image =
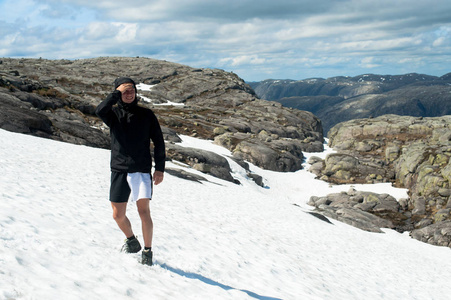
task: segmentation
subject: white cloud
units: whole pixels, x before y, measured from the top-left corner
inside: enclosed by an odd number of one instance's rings
[[[305,76],[318,74],[324,77],[335,75],[356,75],[369,71],[398,72],[402,70],[440,75],[450,71],[445,69],[451,55],[451,2],[442,0],[424,1],[401,0],[397,1],[343,0],[336,1],[290,0],[270,1],[232,0],[228,2],[217,0],[132,0],[125,3],[109,0],[14,0],[0,1],[0,10],[6,12],[4,22],[0,21],[0,53],[4,56],[42,56],[48,58],[79,58],[89,56],[114,55],[147,56],[175,61],[197,67],[220,67],[237,73],[248,80],[256,80],[260,76],[279,78],[291,76],[301,79]],[[406,58],[417,59],[417,64],[401,63]]]
[[[87,25],[81,33],[81,36],[86,40],[93,40],[106,39],[115,37],[120,29],[117,23],[99,22],[94,22],[87,24]]]
[[[445,37],[440,37],[438,38],[434,41],[432,45],[435,47],[439,47],[443,45],[444,45],[445,41],[446,41]]]
[[[380,67],[380,65],[379,63],[375,63],[376,59],[373,57],[363,57],[365,58],[361,59],[360,66],[364,68],[370,69],[378,67]]]
[[[264,58],[260,58],[256,55],[245,55],[241,56],[225,58],[224,58],[219,61],[219,63],[225,65],[229,64],[234,67],[244,65],[261,65],[265,64],[266,60]]]
[[[116,24],[120,27],[118,34],[116,35],[116,39],[119,43],[126,42],[133,42],[135,39],[137,32],[138,28],[138,24]]]

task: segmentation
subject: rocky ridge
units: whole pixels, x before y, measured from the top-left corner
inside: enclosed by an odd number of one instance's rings
[[[170,159],[178,159],[200,170],[231,181],[230,167],[210,153],[196,154],[188,151],[182,152],[174,143],[180,141],[179,135],[183,134],[212,140],[232,151],[234,157],[239,161],[247,160],[263,168],[278,171],[294,171],[300,169],[303,158],[302,151],[321,151],[323,147],[322,122],[311,113],[283,107],[277,103],[258,99],[253,90],[235,74],[215,69],[197,69],[174,63],[147,58],[101,57],[92,59],[70,60],[21,59],[0,58],[0,128],[73,143],[105,148],[109,147],[108,129],[94,114],[95,107],[113,90],[113,80],[120,76],[128,76],[146,85],[139,93],[142,105],[151,108],[157,114],[163,129]]]
[[[371,119],[358,119],[341,123],[332,128],[329,133],[329,145],[337,152],[327,156],[324,160],[314,157],[310,160],[311,166],[310,171],[323,180],[336,184],[391,182],[395,186],[408,189],[409,199],[401,199],[398,203],[386,195],[364,194],[352,190],[347,193],[329,195],[325,197],[312,197],[309,203],[326,215],[356,225],[364,230],[378,231],[377,227],[386,227],[395,229],[401,232],[409,231],[412,237],[432,244],[451,247],[451,116],[431,118],[423,118],[392,115],[385,115]],[[356,224],[355,220],[367,220],[362,224]],[[367,215],[372,213],[373,217]]]
[[[141,104],[153,109],[159,117],[164,133],[169,159],[186,164],[197,170],[237,183],[231,174],[230,167],[224,158],[211,152],[179,147],[181,134],[212,140],[232,151],[234,158],[259,185],[263,186],[263,179],[250,171],[245,160],[267,169],[278,171],[294,171],[302,168],[303,151],[310,152],[323,151],[321,121],[309,112],[286,108],[278,103],[258,99],[252,89],[233,73],[209,69],[196,69],[173,63],[145,58],[102,58],[79,60],[6,59],[0,59],[0,128],[73,143],[105,148],[109,147],[108,130],[94,114],[95,107],[112,89],[112,81],[119,76],[128,76],[152,88],[140,90]],[[337,152],[328,156],[325,160],[313,157],[309,162],[312,166],[309,170],[330,184],[392,182],[395,186],[409,188],[409,198],[397,201],[387,194],[380,195],[351,189],[346,193],[332,194],[325,197],[312,197],[309,203],[324,215],[372,232],[381,232],[381,228],[392,228],[401,232],[409,231],[414,238],[433,244],[451,247],[450,182],[451,133],[449,116],[434,118],[402,117],[395,115],[386,115],[377,118],[361,119],[341,123],[330,130],[330,144]],[[200,176],[169,168],[171,174],[200,182],[207,179]]]
[[[267,80],[260,82],[249,82],[260,98],[279,102],[287,107],[291,107],[312,112],[322,120],[325,133],[336,124],[347,120],[380,116],[386,114],[392,114],[423,117],[433,117],[451,114],[451,72],[441,77],[412,73],[403,75],[384,75],[368,74],[351,77],[340,76],[326,79],[322,78],[315,78],[296,81],[292,80]]]

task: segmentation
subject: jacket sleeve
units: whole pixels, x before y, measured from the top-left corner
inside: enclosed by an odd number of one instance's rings
[[[120,91],[117,90],[107,96],[107,98],[98,105],[95,112],[97,116],[101,118],[106,125],[110,127],[114,114],[112,110],[113,105],[117,103],[120,99],[121,95]]]
[[[161,128],[157,119],[155,115],[152,112],[152,119],[151,138],[154,145],[154,152],[155,170],[158,171],[164,172],[165,166],[166,155],[165,152],[165,145],[163,136]]]

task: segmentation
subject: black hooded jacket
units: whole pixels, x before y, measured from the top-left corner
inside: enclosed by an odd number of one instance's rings
[[[154,150],[155,170],[164,172],[165,164],[165,146],[161,128],[157,119],[153,112],[149,109],[137,105],[137,99],[132,103],[128,104],[121,102],[121,92],[116,90],[96,107],[96,113],[110,129],[111,143],[111,170],[117,172],[135,173],[134,172],[150,173],[152,166],[152,159],[150,147],[151,140],[154,145]]]

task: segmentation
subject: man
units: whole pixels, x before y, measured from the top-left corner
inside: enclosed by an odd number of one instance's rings
[[[150,109],[139,106],[135,82],[131,78],[121,77],[114,80],[115,91],[108,95],[106,99],[97,106],[96,113],[110,129],[111,143],[111,175],[110,198],[113,211],[113,217],[119,227],[126,237],[122,250],[127,253],[138,253],[141,249],[141,245],[133,232],[131,224],[126,214],[127,203],[130,195],[131,200],[136,203],[142,225],[142,230],[144,242],[144,249],[142,253],[142,264],[152,265],[152,252],[153,224],[150,212],[150,202],[152,195],[153,182],[156,186],[163,181],[165,164],[165,147],[162,132],[156,116]],[[150,145],[151,140],[154,145],[155,172],[151,177],[152,160]]]

